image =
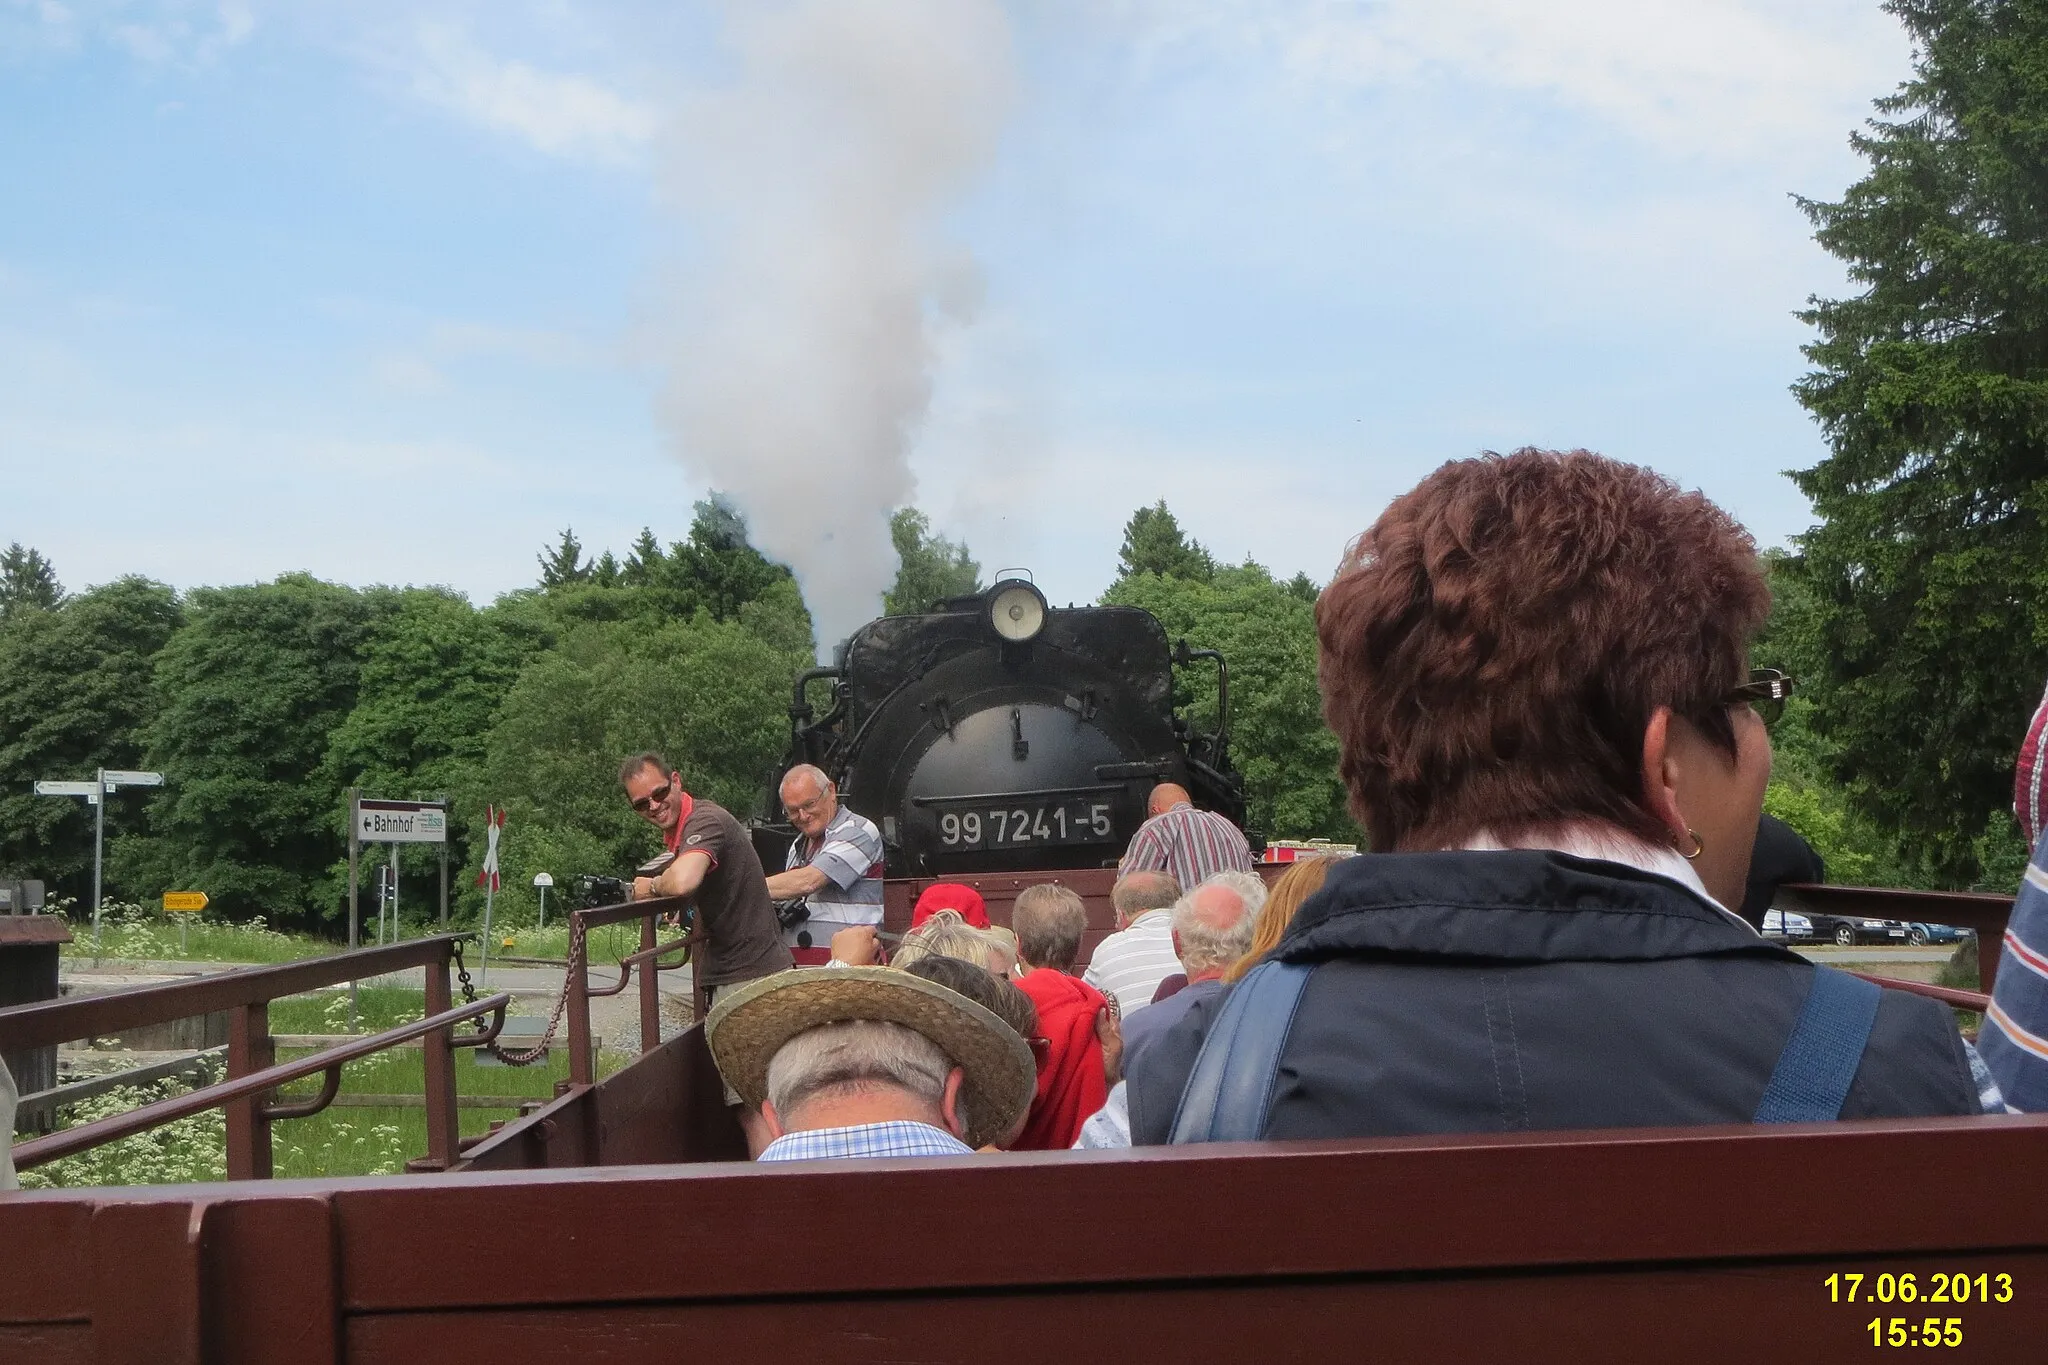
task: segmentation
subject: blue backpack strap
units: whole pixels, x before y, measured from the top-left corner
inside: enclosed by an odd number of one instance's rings
[[[1281,1054],[1312,967],[1268,960],[1251,970],[1227,997],[1202,1046],[1182,1094],[1169,1137],[1171,1143],[1257,1140],[1264,1135]]]
[[[1882,992],[1877,985],[1839,970],[1817,965],[1802,1010],[1781,1053],[1753,1120],[1756,1124],[1829,1121],[1839,1118],[1872,1030]]]

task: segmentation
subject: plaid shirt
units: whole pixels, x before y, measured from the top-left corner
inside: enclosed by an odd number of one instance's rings
[[[1133,836],[1119,867],[1122,874],[1145,870],[1164,870],[1170,873],[1183,891],[1190,890],[1212,874],[1226,870],[1253,871],[1253,863],[1245,836],[1228,818],[1214,812],[1198,810],[1185,801],[1146,821]]]
[[[972,1155],[974,1150],[947,1132],[927,1124],[902,1119],[869,1124],[786,1133],[771,1143],[757,1159],[762,1162],[819,1159]]]

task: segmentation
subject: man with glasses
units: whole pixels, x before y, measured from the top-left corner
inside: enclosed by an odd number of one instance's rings
[[[621,766],[620,778],[633,808],[662,831],[671,860],[659,874],[636,877],[632,890],[634,900],[668,896],[691,896],[706,939],[696,951],[693,967],[710,995],[722,987],[772,974],[793,966],[792,956],[783,942],[761,865],[746,830],[721,806],[686,792],[679,775],[658,753],[646,752],[630,756]]]
[[[836,932],[852,926],[881,924],[883,905],[883,842],[878,826],[840,803],[835,785],[821,769],[805,763],[791,769],[783,778],[779,793],[784,813],[798,833],[790,848],[785,870],[767,879],[767,895],[776,902],[803,900],[810,914],[784,932],[789,946],[826,948]]]

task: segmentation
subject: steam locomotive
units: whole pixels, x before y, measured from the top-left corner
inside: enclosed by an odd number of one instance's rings
[[[855,632],[833,666],[811,669],[796,679],[790,710],[793,739],[783,768],[812,762],[834,778],[843,801],[880,825],[890,876],[949,876],[1113,865],[1145,816],[1146,799],[1153,785],[1166,780],[1186,786],[1197,804],[1244,824],[1243,784],[1229,757],[1227,664],[1218,652],[1170,642],[1158,619],[1131,607],[1052,608],[1030,579],[1011,575],[977,594],[944,600],[923,614],[879,618]],[[1218,722],[1214,733],[1201,732],[1173,706],[1175,669],[1214,662]],[[829,682],[829,705],[821,716],[813,704],[821,682]],[[780,823],[773,791],[764,818]]]

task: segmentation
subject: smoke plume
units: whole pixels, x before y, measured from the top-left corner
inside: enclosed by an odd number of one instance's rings
[[[694,95],[683,108],[670,190],[692,234],[684,275],[681,330],[666,358],[666,408],[682,459],[696,477],[731,494],[746,514],[759,549],[793,566],[817,626],[821,655],[874,614],[896,570],[887,517],[914,497],[908,454],[932,395],[935,327],[970,318],[979,288],[971,261],[941,242],[939,218],[990,158],[1012,93],[1011,35],[1000,0],[745,0],[724,10],[736,69],[730,82]]]

